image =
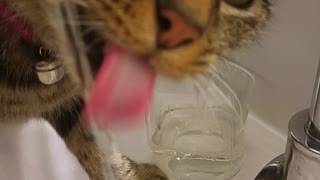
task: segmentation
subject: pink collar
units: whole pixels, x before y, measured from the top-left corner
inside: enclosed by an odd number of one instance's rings
[[[6,3],[5,2],[0,0],[0,16],[1,20],[7,23],[8,23],[9,26],[24,39],[28,41],[33,43],[37,43],[38,41],[34,36],[34,35],[30,27],[21,19],[16,16],[15,13],[8,8]]]

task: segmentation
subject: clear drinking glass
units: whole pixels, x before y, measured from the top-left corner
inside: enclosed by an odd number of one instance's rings
[[[155,162],[161,168],[173,179],[180,180],[223,180],[231,178],[240,170],[242,159],[246,145],[245,130],[245,124],[248,114],[246,103],[247,96],[254,83],[254,78],[249,72],[240,66],[227,60],[221,60],[213,67],[211,72],[192,79],[175,81],[164,77],[159,77],[156,85],[153,102],[148,117],[148,135]]]

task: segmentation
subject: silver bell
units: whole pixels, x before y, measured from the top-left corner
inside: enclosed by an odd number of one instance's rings
[[[56,83],[61,80],[64,76],[65,72],[63,65],[58,61],[39,61],[35,66],[36,71],[38,78],[42,83],[46,85],[50,85]]]

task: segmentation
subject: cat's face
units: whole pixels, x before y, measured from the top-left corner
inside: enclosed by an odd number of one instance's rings
[[[212,62],[231,49],[245,45],[252,40],[265,24],[269,16],[269,5],[268,0],[202,0],[198,1],[192,0],[72,0],[74,4],[84,7],[89,14],[79,22],[74,23],[89,23],[96,27],[108,41],[119,44],[129,50],[149,56],[152,64],[161,72],[176,76],[186,76],[205,71],[208,65]],[[48,46],[54,49],[59,48],[59,42],[56,42],[54,32],[50,31],[52,24],[48,23],[47,16],[54,16],[56,11],[58,11],[57,1],[49,0],[28,0],[28,2],[20,0],[9,0],[10,4],[19,15],[24,16],[27,22],[31,24],[35,32]]]
[[[202,0],[198,1],[192,0],[140,0],[136,1],[128,0],[84,0],[93,11],[96,18],[104,22],[100,29],[107,38],[120,44],[126,48],[140,53],[149,54],[151,57],[151,63],[161,72],[172,75],[179,76],[183,76],[192,75],[196,73],[203,72],[209,64],[215,60],[221,55],[229,50],[246,44],[253,39],[266,22],[269,16],[269,3],[265,0]]]
[[[62,2],[71,2],[85,12],[80,14],[80,21],[68,22],[72,25],[86,25],[99,34],[98,39],[102,37],[108,41],[122,46],[126,49],[149,57],[150,61],[159,72],[177,77],[184,77],[204,72],[209,65],[230,50],[248,44],[257,34],[268,20],[270,13],[268,0],[68,0],[0,0],[6,2],[9,8],[14,11],[16,15],[22,18],[32,29],[36,37],[41,41],[42,45],[53,50],[64,64],[69,73],[75,68],[70,59],[65,55],[66,51],[67,38],[63,38],[64,21],[62,16],[60,6]],[[38,49],[33,47],[30,43],[24,41],[0,20],[0,100],[0,113],[1,117],[18,118],[33,117],[52,110],[58,106],[65,105],[67,100],[73,99],[77,94],[74,84],[69,82],[71,77],[67,74],[63,80],[49,86],[42,85],[37,78],[34,69],[34,64],[41,60],[38,55]],[[94,52],[101,45],[87,43],[91,47],[93,59],[99,59],[99,54]],[[99,63],[92,60],[91,66],[99,67]],[[90,43],[95,41],[91,37]]]

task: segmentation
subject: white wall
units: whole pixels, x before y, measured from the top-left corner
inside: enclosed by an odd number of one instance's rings
[[[257,80],[257,84],[252,97],[251,104],[253,113],[267,123],[275,127],[283,133],[286,133],[288,121],[293,114],[298,111],[309,106],[311,98],[317,65],[320,54],[320,0],[280,0],[275,2],[273,19],[271,25],[263,35],[256,46],[246,51],[247,55],[242,55],[238,59],[250,69],[258,73]]]

